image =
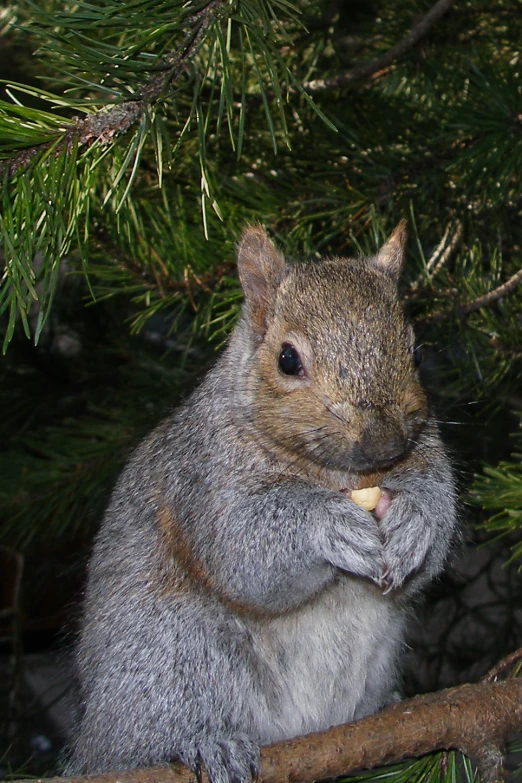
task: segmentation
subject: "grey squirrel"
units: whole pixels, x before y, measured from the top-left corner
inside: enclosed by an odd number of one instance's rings
[[[397,284],[403,261],[405,228],[401,223],[377,255],[368,259],[337,258],[287,264],[261,227],[247,227],[238,244],[238,271],[245,298],[241,316],[220,359],[185,404],[151,434],[133,454],[115,489],[92,554],[77,656],[83,714],[65,774],[94,773],[180,760],[197,772],[203,763],[213,783],[244,783],[257,773],[259,746],[326,728],[371,714],[396,698],[399,660],[412,599],[442,569],[456,529],[455,490],[451,469],[417,373],[413,330],[404,317]],[[380,499],[373,513],[354,501],[357,489],[379,485]]]

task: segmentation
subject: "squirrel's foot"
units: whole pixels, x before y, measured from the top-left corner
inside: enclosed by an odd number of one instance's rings
[[[205,767],[210,783],[249,783],[257,780],[259,768],[259,748],[245,734],[239,734],[233,738],[211,739],[210,737],[195,747],[187,748],[179,753],[180,760],[194,772],[199,781],[201,777],[201,765]]]

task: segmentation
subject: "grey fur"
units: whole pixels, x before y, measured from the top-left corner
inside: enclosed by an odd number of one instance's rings
[[[442,569],[455,529],[455,494],[450,467],[433,421],[426,410],[411,357],[412,336],[402,317],[394,276],[374,261],[325,261],[318,265],[287,267],[260,229],[250,229],[244,236],[239,259],[246,299],[243,315],[218,363],[181,409],[152,433],[132,456],[115,489],[92,555],[77,660],[84,712],[66,772],[76,774],[149,765],[179,758],[194,769],[202,760],[214,783],[249,780],[258,765],[258,746],[359,718],[395,700],[405,621],[413,596]],[[344,489],[356,487],[362,471],[381,470],[381,485],[395,495],[389,511],[380,522],[352,501]],[[289,337],[299,343],[308,362],[306,379],[283,378],[277,367],[278,346]],[[410,381],[419,397],[418,412],[406,413],[403,390]],[[404,443],[400,456],[392,458],[392,443]],[[256,253],[262,257],[264,268],[257,270]],[[397,238],[392,262],[397,266]]]

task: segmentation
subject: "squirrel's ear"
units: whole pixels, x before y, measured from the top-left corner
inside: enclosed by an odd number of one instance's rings
[[[405,220],[401,220],[375,258],[374,263],[394,279],[398,279],[402,270],[404,260],[406,239],[406,230],[407,224]]]
[[[287,272],[284,257],[277,250],[263,228],[256,226],[245,228],[238,244],[238,253],[237,257],[238,271],[253,329],[260,336],[265,332],[269,316],[273,311],[276,290]]]

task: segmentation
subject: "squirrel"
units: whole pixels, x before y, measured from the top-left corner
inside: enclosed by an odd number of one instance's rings
[[[193,394],[135,450],[116,485],[91,557],[76,658],[83,712],[65,771],[69,775],[98,773],[180,760],[200,776],[203,764],[212,783],[245,783],[258,775],[259,747],[364,717],[398,699],[399,666],[407,619],[418,594],[443,568],[456,533],[456,492],[452,469],[419,378],[413,330],[405,316],[398,289],[405,244],[405,225],[402,221],[375,257],[287,262],[260,226],[247,227],[238,242],[237,266],[244,297],[240,318],[221,356]],[[373,512],[355,502],[357,490],[378,484],[380,493]]]

